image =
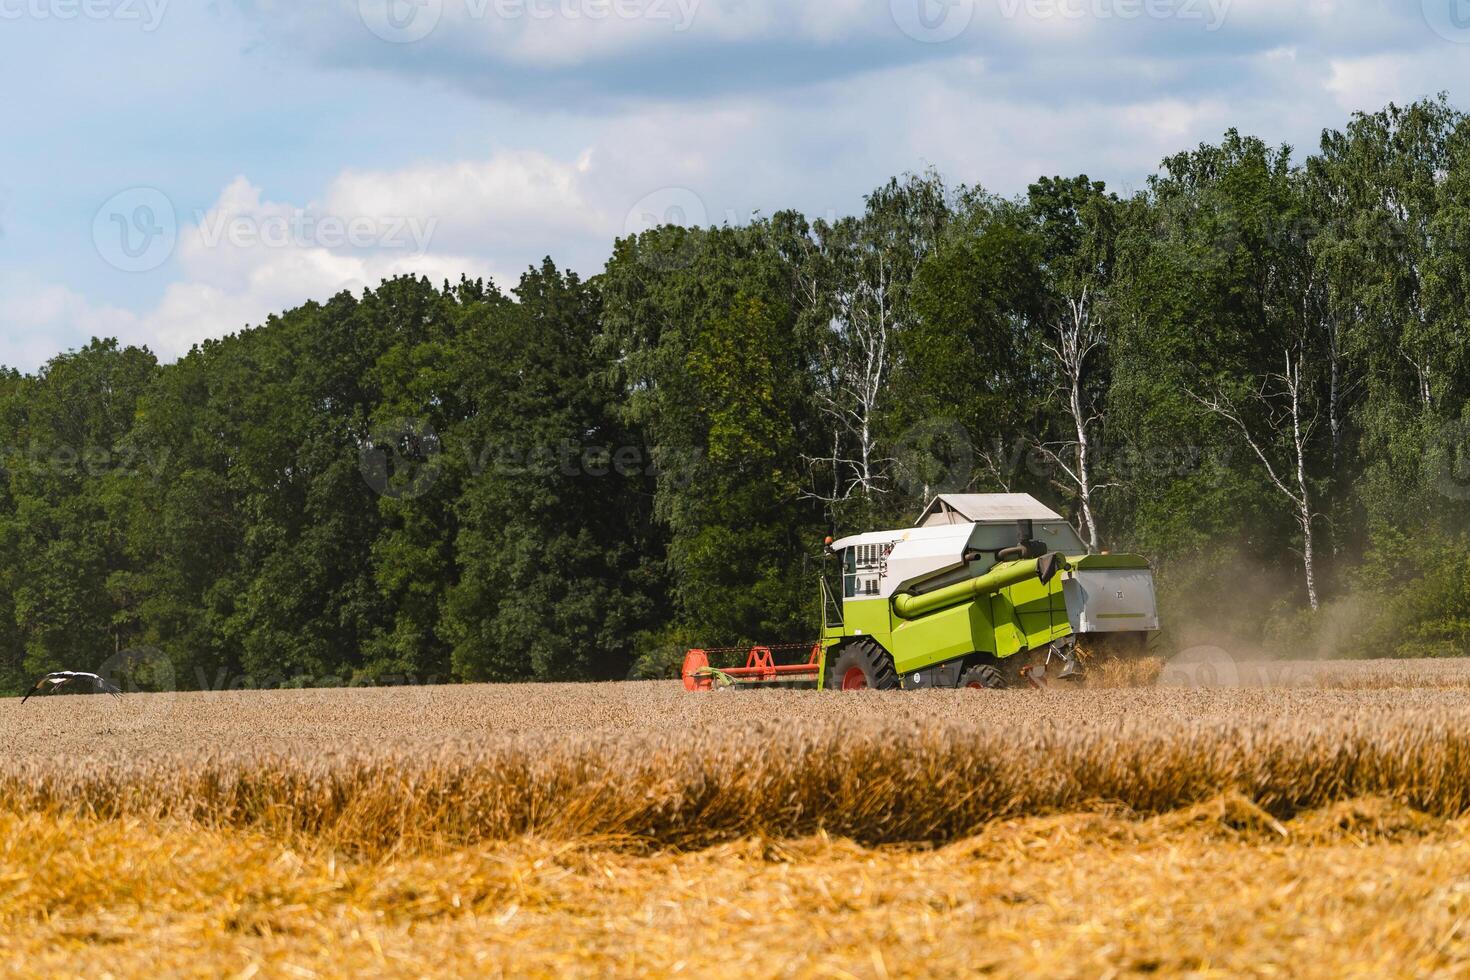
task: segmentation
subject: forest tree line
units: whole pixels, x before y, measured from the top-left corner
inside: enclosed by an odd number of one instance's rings
[[[1043,177],[1016,199],[949,184],[936,172],[897,178],[873,191],[861,214],[823,222],[787,210],[734,227],[663,227],[617,242],[603,272],[585,280],[546,260],[507,291],[487,280],[438,285],[409,276],[302,306],[163,365],[149,351],[103,340],[56,357],[35,374],[0,374],[0,689],[18,690],[42,670],[148,662],[182,688],[245,683],[604,679],[665,674],[682,646],[811,639],[819,617],[815,586],[826,534],[908,525],[936,492],[1028,491],[1063,512],[1093,548],[1142,552],[1158,566],[1168,641],[1375,657],[1462,653],[1470,630],[1470,121],[1442,98],[1355,116],[1304,159],[1237,132],[1165,160],[1143,190],[1123,196],[1086,177]]]

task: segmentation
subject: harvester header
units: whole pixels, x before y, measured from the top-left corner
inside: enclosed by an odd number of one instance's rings
[[[722,651],[692,650],[686,657],[683,680],[687,689],[798,684],[839,690],[1035,686],[1081,674],[1088,659],[1103,654],[1125,656],[1140,653],[1159,624],[1152,572],[1146,559],[1133,555],[1090,554],[1074,530],[1061,516],[1026,494],[970,494],[938,496],[912,528],[847,536],[827,545],[836,569],[822,580],[823,618],[819,641],[799,646],[810,653],[798,663],[778,663],[772,646],[750,650],[743,667],[718,668],[709,659]]]

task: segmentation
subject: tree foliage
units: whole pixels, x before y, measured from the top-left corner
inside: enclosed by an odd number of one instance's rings
[[[939,491],[1028,490],[1061,510],[1096,547],[1139,550],[1156,561],[1174,636],[1299,645],[1332,622],[1340,653],[1461,652],[1470,620],[1470,340],[1470,122],[1442,98],[1355,116],[1304,159],[1238,132],[1167,158],[1142,192],[1121,197],[1088,176],[1044,176],[1012,200],[923,173],[883,183],[850,218],[812,221],[790,210],[738,226],[657,229],[616,242],[604,270],[587,280],[545,261],[508,289],[472,279],[439,286],[408,276],[297,308],[161,366],[150,352],[103,339],[56,357],[35,374],[0,373],[0,688],[19,689],[32,674],[154,651],[175,684],[374,682],[406,677],[474,680],[605,679],[666,670],[679,646],[810,639],[818,616],[814,588],[825,534],[907,523]]]

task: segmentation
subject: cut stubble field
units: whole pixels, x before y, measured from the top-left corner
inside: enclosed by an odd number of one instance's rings
[[[1043,691],[831,694],[772,690],[689,695],[673,684],[290,691],[49,698],[0,702],[0,972],[287,976],[393,974],[894,976],[931,974],[1296,973],[1302,976],[1470,971],[1470,661],[1250,665],[1231,674],[1238,687],[1200,688],[1166,671],[1158,686]]]

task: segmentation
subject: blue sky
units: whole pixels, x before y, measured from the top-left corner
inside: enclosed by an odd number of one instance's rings
[[[1013,195],[1038,175],[1088,173],[1123,191],[1139,187],[1164,155],[1218,137],[1229,126],[1310,151],[1323,127],[1342,126],[1351,111],[1445,91],[1462,106],[1470,91],[1470,0],[508,0],[0,0],[0,78],[5,91],[0,142],[0,363],[30,370],[99,334],[148,345],[166,359],[301,302],[412,270],[440,278],[487,274],[507,283],[546,253],[583,273],[596,273],[614,238],[665,218],[717,223],[794,206],[814,216],[854,212],[867,191],[893,174],[935,166],[950,179]]]

